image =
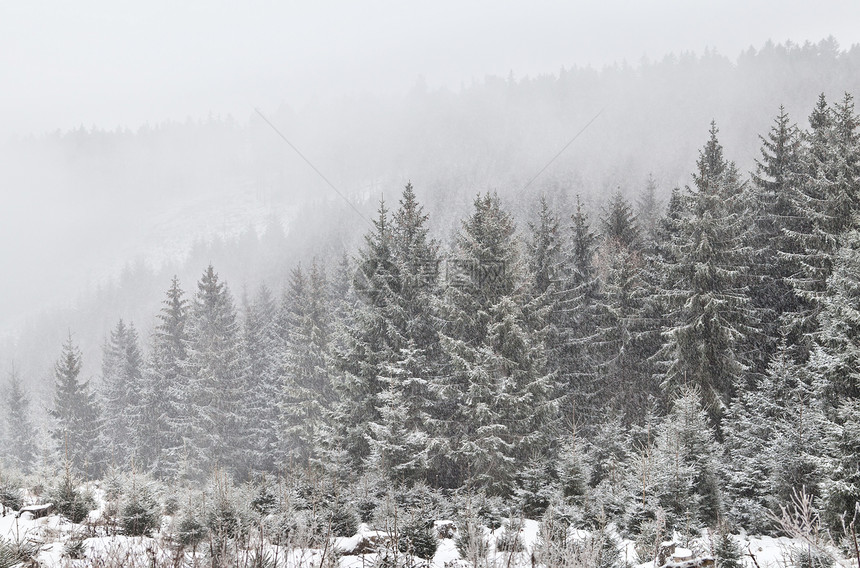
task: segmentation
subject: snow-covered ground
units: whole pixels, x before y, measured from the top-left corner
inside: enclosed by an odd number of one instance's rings
[[[36,559],[38,566],[49,568],[66,568],[76,566],[134,567],[174,565],[176,553],[170,539],[174,525],[172,517],[163,517],[160,531],[152,537],[131,537],[118,534],[110,534],[102,520],[105,507],[104,495],[100,490],[92,488],[98,507],[83,524],[72,523],[55,514],[36,519],[27,514],[19,516],[9,509],[0,519],[0,537],[8,542],[29,542],[40,548]],[[288,568],[319,566],[337,556],[340,568],[364,568],[375,565],[378,553],[350,555],[362,541],[386,542],[389,535],[363,524],[353,537],[332,539],[326,548],[299,548],[287,549],[251,539],[246,549],[237,553],[246,559],[237,565],[251,565],[250,561],[259,550],[280,566]],[[521,522],[520,538],[522,547],[514,551],[497,549],[497,544],[507,530],[503,527],[493,530],[483,527],[484,535],[488,544],[486,566],[533,566],[540,546],[540,522],[526,519]],[[782,568],[789,565],[786,561],[791,548],[803,545],[788,538],[741,536],[735,537],[746,556],[743,563],[750,568]],[[436,552],[428,568],[446,568],[471,566],[460,555],[454,538],[441,538]],[[621,541],[621,558],[626,565],[638,568],[653,568],[653,561],[638,563],[632,541]],[[706,533],[701,538],[685,544],[699,555],[707,555],[712,541]],[[83,542],[78,558],[68,558],[67,545],[71,542]],[[571,530],[572,538],[587,538],[588,532]],[[185,552],[186,560],[191,560],[191,552]]]

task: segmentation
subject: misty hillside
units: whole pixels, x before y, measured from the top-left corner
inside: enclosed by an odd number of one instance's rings
[[[860,89],[858,47],[843,52],[832,39],[813,44],[764,45],[731,59],[717,53],[670,55],[661,60],[603,68],[568,68],[552,76],[488,78],[455,91],[428,89],[419,83],[406,96],[330,98],[300,108],[261,109],[316,167],[369,217],[379,196],[393,198],[408,179],[413,181],[431,216],[435,235],[450,238],[476,191],[493,190],[508,199],[520,220],[525,218],[524,202],[541,193],[581,194],[593,212],[616,189],[633,198],[652,174],[664,201],[672,187],[688,183],[698,148],[712,118],[718,124],[729,155],[744,173],[754,167],[759,141],[781,104],[801,126],[821,91],[834,97]],[[42,310],[90,302],[94,288],[112,289],[123,265],[138,263],[162,270],[161,282],[176,272],[191,278],[218,254],[191,263],[188,256],[195,242],[216,238],[230,240],[281,223],[288,245],[281,248],[275,266],[262,270],[220,265],[228,282],[253,288],[261,279],[278,288],[286,277],[286,267],[318,255],[347,253],[360,236],[360,223],[301,222],[321,206],[334,209],[339,220],[354,215],[325,182],[250,109],[247,117],[206,119],[142,127],[136,132],[89,127],[8,142],[0,156],[0,184],[14,188],[0,224],[9,239],[27,241],[29,246],[5,249],[3,261],[16,275],[2,283],[0,310],[7,347],[0,349],[4,359],[46,348],[34,335],[59,340],[56,329],[75,328],[89,349],[101,344],[105,324],[120,315],[138,320],[156,304],[159,286],[133,292],[109,292],[116,301],[75,310],[71,316],[47,316],[50,323],[40,326]],[[592,118],[594,122],[532,183],[524,188]],[[31,373],[43,376],[48,368],[46,358]],[[51,274],[62,273],[64,284],[56,287]],[[14,338],[24,329],[30,329],[20,341]]]

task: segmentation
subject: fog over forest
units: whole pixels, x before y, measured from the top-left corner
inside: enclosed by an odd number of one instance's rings
[[[364,3],[160,2],[126,7],[89,0],[71,5],[43,2],[0,6],[0,485],[0,568],[31,560],[44,567],[75,560],[110,566],[97,550],[120,537],[140,537],[163,565],[341,567],[359,560],[387,566],[535,566],[645,568],[690,561],[689,566],[860,566],[853,521],[860,520],[860,195],[860,11],[854,2],[690,2],[525,4],[482,2],[411,7],[383,0]],[[10,511],[37,535],[27,549],[11,536]],[[73,527],[49,534],[37,527],[42,515],[63,515]],[[800,513],[813,516],[821,535],[813,546]]]
[[[582,195],[594,210],[614,190],[633,198],[653,174],[664,201],[672,187],[687,184],[701,141],[712,119],[718,123],[728,154],[744,172],[753,169],[759,137],[781,105],[802,125],[819,93],[858,92],[860,49],[842,47],[832,38],[802,45],[765,43],[729,57],[708,49],[598,68],[575,66],[541,76],[488,76],[458,88],[430,87],[420,78],[403,94],[334,95],[296,108],[286,104],[260,109],[367,218],[382,195],[392,199],[408,179],[428,206],[437,236],[450,236],[476,192],[490,190],[511,198],[515,210],[542,192]],[[5,265],[16,268],[3,280],[0,311],[7,341],[27,325],[37,326],[41,313],[86,302],[96,289],[112,288],[126,269],[184,273],[190,281],[200,269],[187,258],[194,245],[216,238],[236,239],[250,231],[259,236],[274,225],[285,231],[286,245],[277,267],[222,267],[229,282],[252,289],[262,277],[276,288],[282,282],[286,267],[313,256],[348,251],[366,225],[323,180],[251,108],[243,119],[212,115],[129,128],[90,126],[7,139],[2,159],[3,186],[27,189],[10,193],[3,226],[9,244],[2,251]],[[57,331],[73,326],[87,345],[98,346],[104,325],[121,313],[148,326],[140,301],[151,308],[162,284],[154,277],[149,289],[116,293],[109,311],[101,300],[89,313],[58,315],[49,325]],[[339,222],[301,224],[322,207]],[[586,125],[580,136],[544,170],[550,160]],[[85,320],[100,312],[95,326]]]

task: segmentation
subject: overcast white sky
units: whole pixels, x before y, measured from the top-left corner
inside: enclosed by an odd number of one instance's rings
[[[556,71],[562,66],[632,62],[690,50],[699,53],[709,46],[732,58],[748,46],[760,47],[766,40],[803,42],[833,35],[844,48],[860,41],[860,0],[749,0],[709,1],[682,0],[571,2],[437,1],[420,3],[382,0],[354,2],[197,1],[0,1],[0,135],[35,133],[84,125],[136,127],[143,123],[229,113],[244,122],[256,106],[269,109],[284,101],[299,106],[313,96],[363,92],[404,92],[422,75],[430,87],[454,87],[489,74],[524,76]]]

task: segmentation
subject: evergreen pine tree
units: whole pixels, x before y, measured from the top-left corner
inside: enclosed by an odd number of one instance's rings
[[[510,495],[513,490],[518,466],[526,464],[531,454],[546,455],[549,433],[555,418],[554,375],[546,370],[543,328],[536,313],[527,314],[527,280],[518,254],[513,219],[502,208],[497,196],[487,194],[476,199],[474,213],[463,222],[463,228],[457,239],[457,264],[461,269],[449,283],[444,306],[443,344],[450,361],[449,375],[445,377],[445,396],[458,403],[448,418],[446,437],[451,442],[461,477],[495,495]]]
[[[436,476],[435,469],[441,466],[439,452],[446,444],[439,437],[439,418],[446,418],[438,396],[441,361],[441,350],[435,314],[439,295],[439,260],[438,244],[428,236],[427,217],[418,201],[411,184],[407,184],[392,219],[392,256],[396,269],[398,293],[393,295],[391,312],[403,314],[405,326],[395,332],[406,342],[381,369],[380,379],[383,384],[379,402],[380,420],[372,425],[372,462],[394,480],[409,483],[423,478],[429,480]]]
[[[143,359],[139,349],[137,332],[132,324],[127,325],[120,319],[103,348],[102,381],[103,421],[104,452],[106,457],[112,465],[127,467],[134,460],[140,461],[140,449],[145,430],[144,426],[142,400],[144,387],[143,374]]]
[[[598,239],[591,228],[588,216],[579,197],[577,197],[575,212],[572,216],[570,239],[564,252],[563,272],[559,284],[558,298],[553,307],[553,312],[557,313],[559,341],[557,370],[560,380],[568,394],[565,404],[567,413],[572,412],[581,418],[584,425],[594,424],[600,414],[602,392],[599,383],[595,378],[595,365],[591,358],[592,353],[589,347],[595,336],[599,284],[594,262]]]
[[[280,394],[280,368],[283,355],[283,345],[277,323],[277,312],[275,300],[267,287],[262,285],[252,303],[245,301],[245,313],[243,331],[247,397],[247,406],[246,410],[249,414],[247,425],[248,444],[246,458],[249,470],[259,472],[275,472],[275,457],[278,444],[277,437],[279,419],[277,402]]]
[[[6,383],[3,395],[4,434],[2,437],[4,450],[0,454],[7,462],[11,466],[22,472],[27,473],[32,470],[37,453],[36,438],[36,431],[30,415],[30,400],[25,392],[17,371],[13,366]]]
[[[599,292],[595,299],[593,324],[596,331],[587,345],[597,381],[605,395],[601,397],[604,405],[624,414],[628,423],[641,420],[654,397],[659,395],[659,382],[655,381],[649,360],[658,347],[656,334],[649,329],[653,326],[650,315],[646,313],[647,300],[651,293],[646,280],[644,256],[640,248],[639,232],[631,207],[621,195],[617,194],[612,199],[603,220],[603,241],[598,248],[595,261],[600,285]]]
[[[645,187],[640,194],[637,200],[636,207],[636,215],[637,221],[646,250],[653,248],[655,243],[658,239],[658,234],[662,213],[662,208],[661,203],[657,196],[657,183],[653,175],[649,175]]]
[[[822,297],[819,318],[820,328],[808,363],[809,373],[818,378],[822,392],[813,393],[822,396],[823,410],[826,416],[823,430],[829,455],[833,458],[832,467],[822,472],[822,490],[827,521],[832,528],[839,529],[841,515],[852,515],[856,504],[860,499],[860,427],[860,377],[856,368],[860,362],[860,268],[860,231],[853,229],[842,234],[843,245],[836,251],[832,272],[827,282],[826,294]]]
[[[793,261],[799,251],[791,235],[807,222],[796,209],[801,190],[802,177],[800,133],[781,106],[779,113],[766,137],[761,137],[761,157],[756,162],[756,171],[752,175],[748,198],[751,222],[747,243],[752,255],[751,262],[750,296],[753,305],[762,317],[762,344],[755,347],[753,363],[755,372],[761,376],[780,338],[779,325],[787,316],[800,308],[800,300],[795,294],[789,280],[798,272],[797,263]],[[793,345],[798,337],[788,337],[789,344]]]
[[[424,356],[424,351],[413,347],[407,347],[401,350],[401,358],[384,370],[380,378],[387,387],[380,394],[380,421],[371,424],[371,451],[370,462],[377,470],[397,484],[409,485],[426,477],[431,447],[430,441],[433,409],[428,403],[433,400],[431,393],[432,386],[428,376],[428,363]]]
[[[721,500],[718,462],[721,451],[701,402],[701,396],[696,388],[681,389],[673,404],[671,412],[665,417],[658,430],[654,449],[653,490],[659,504],[666,511],[668,527],[690,535],[692,530],[704,526],[714,526],[721,513]]]
[[[279,442],[283,459],[288,463],[303,467],[320,458],[321,445],[326,445],[325,434],[330,426],[329,419],[336,400],[330,371],[331,340],[330,303],[328,293],[328,284],[324,271],[315,262],[307,276],[300,266],[292,271],[282,307],[286,324],[285,348],[283,352],[281,391],[278,395],[280,418]]]
[[[632,207],[619,190],[610,198],[601,221],[601,227],[603,236],[606,241],[615,243],[619,246],[628,249],[637,249],[640,244],[641,235],[637,223],[637,219]]]
[[[392,248],[392,229],[389,214],[384,202],[380,202],[377,218],[374,222],[374,228],[365,237],[365,245],[359,252],[354,283],[357,299],[348,316],[351,323],[345,328],[336,353],[339,376],[335,384],[338,398],[333,422],[339,426],[338,436],[346,446],[355,469],[360,469],[370,453],[371,424],[379,421],[380,395],[384,386],[379,377],[387,364],[393,361],[406,342],[403,332],[408,318],[396,300],[401,284],[399,270]]]
[[[558,221],[550,209],[545,196],[541,196],[539,200],[539,207],[536,222],[529,224],[531,238],[527,244],[527,249],[529,268],[534,277],[533,287],[536,294],[543,294],[560,278],[561,248]]]
[[[839,247],[840,234],[849,227],[857,210],[856,181],[857,173],[851,165],[856,148],[856,122],[850,97],[846,98],[837,115],[828,105],[823,93],[809,118],[810,129],[805,135],[802,156],[802,183],[792,205],[795,212],[795,226],[787,233],[792,251],[785,256],[798,267],[788,280],[801,301],[799,307],[785,318],[785,326],[795,341],[798,361],[804,362],[812,349],[813,338],[818,329],[818,316],[826,289],[826,283],[832,271],[834,254]]]
[[[187,373],[187,332],[188,302],[177,278],[174,276],[162,304],[151,340],[151,347],[145,370],[145,386],[143,394],[144,419],[147,425],[144,435],[142,455],[155,475],[162,477],[179,476],[180,468],[193,441],[191,423],[193,418],[191,406],[192,393],[190,379]]]
[[[758,385],[743,385],[723,418],[724,445],[725,455],[722,471],[725,482],[725,509],[727,520],[735,527],[758,533],[766,533],[772,529],[769,511],[778,511],[787,490],[782,486],[774,486],[777,466],[796,456],[774,455],[773,451],[781,451],[774,441],[785,434],[780,428],[796,409],[791,395],[802,371],[794,361],[787,338],[783,338],[764,375]]]
[[[670,303],[670,327],[664,331],[665,342],[661,356],[666,363],[665,384],[672,390],[690,381],[698,385],[713,417],[718,416],[734,394],[738,381],[744,377],[748,367],[748,346],[756,332],[757,319],[746,292],[746,268],[743,243],[743,216],[739,213],[744,190],[734,165],[726,161],[716,135],[716,126],[712,123],[709,140],[700,154],[693,187],[687,191],[683,216],[675,239],[666,290]]]
[[[55,388],[53,408],[50,413],[55,422],[51,434],[56,444],[56,452],[78,473],[95,476],[100,470],[100,460],[95,448],[100,429],[100,413],[94,394],[89,391],[88,382],[82,382],[79,378],[82,364],[80,351],[73,341],[70,333],[63,346],[61,355],[55,366]]]
[[[188,323],[187,364],[191,397],[189,407],[191,414],[191,444],[185,447],[188,452],[188,475],[199,477],[215,468],[223,468],[238,474],[246,469],[242,453],[247,441],[247,393],[244,388],[245,384],[240,331],[232,296],[226,285],[220,281],[214,269],[210,264],[198,283],[198,290],[191,305]]]
[[[827,281],[826,294],[822,297],[819,317],[820,328],[815,340],[817,356],[813,372],[820,373],[827,386],[828,399],[835,408],[842,398],[860,399],[860,306],[860,231],[852,230],[843,236],[844,245],[836,251],[832,273]]]

